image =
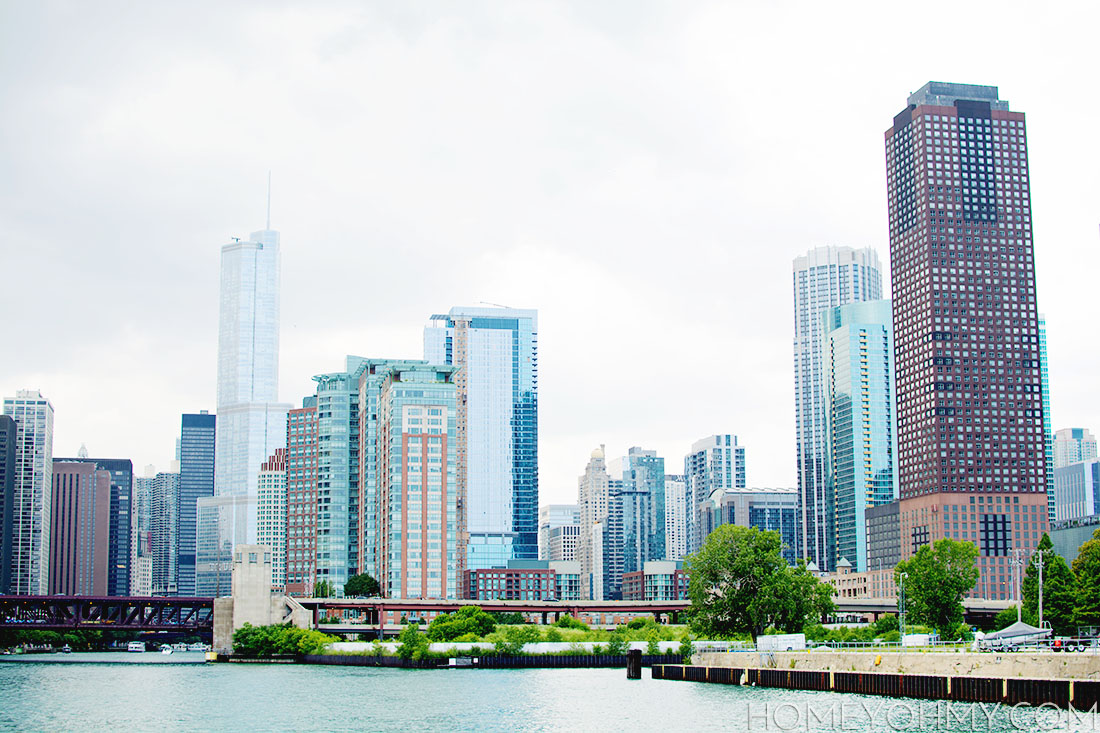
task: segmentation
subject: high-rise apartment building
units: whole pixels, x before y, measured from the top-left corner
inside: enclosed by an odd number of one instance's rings
[[[688,532],[688,553],[694,553],[700,549],[708,533],[698,522],[699,509],[704,503],[709,502],[713,494],[746,487],[745,448],[739,445],[737,436],[730,434],[708,436],[695,442],[685,460],[684,478],[686,483]]]
[[[285,449],[277,449],[273,455],[261,465],[261,470],[258,476],[258,526],[257,530],[258,544],[269,547],[271,551],[272,588],[276,590],[284,590],[286,583],[287,475],[287,455]]]
[[[17,429],[14,419],[7,415],[0,415],[0,595],[8,594],[12,568],[11,564],[12,552],[14,510],[13,511],[16,468],[16,451]]]
[[[458,478],[460,535],[468,538],[459,549],[459,563],[462,569],[506,567],[508,559],[536,559],[538,555],[537,311],[506,308],[453,308],[445,315],[433,315],[424,333],[424,352],[427,363],[458,366]]]
[[[996,87],[930,82],[915,93],[885,132],[897,386],[901,554],[904,559],[923,545],[945,536],[977,544],[981,576],[974,594],[999,600],[1011,597],[1009,557],[1013,549],[1032,550],[1048,526],[1042,392],[1025,117],[999,98]]]
[[[247,241],[236,240],[222,247],[219,324],[215,496],[246,496],[248,501],[223,503],[222,511],[245,511],[243,520],[232,519],[227,526],[243,529],[243,535],[225,539],[232,544],[255,543],[257,479],[261,464],[278,449],[285,447],[287,413],[291,405],[278,403],[280,280],[280,235],[269,228],[252,233]]]
[[[217,417],[201,410],[198,414],[184,414],[181,421],[180,462],[175,529],[177,540],[177,550],[176,577],[171,581],[180,596],[194,596],[196,587],[197,504],[199,500],[214,495],[215,458]]]
[[[313,593],[316,566],[317,510],[317,448],[318,444],[317,421],[317,396],[310,396],[303,399],[302,407],[289,410],[287,425],[287,463],[286,467],[287,503],[286,556],[286,592],[290,595],[308,596]]]
[[[1079,462],[1093,459],[1098,457],[1098,445],[1097,440],[1088,428],[1065,428],[1054,432],[1053,451],[1054,468],[1061,468]]]
[[[574,560],[573,554],[567,557],[559,556],[564,552],[568,552],[571,548],[575,555],[575,543],[580,521],[579,505],[575,504],[551,504],[540,507],[539,514],[539,560]],[[556,557],[551,557],[551,538],[552,534],[556,539]],[[562,528],[568,528],[567,532],[555,531]]]
[[[4,398],[3,413],[14,420],[16,428],[15,458],[11,510],[11,556],[9,593],[24,595],[44,595],[48,592],[53,453],[53,430],[54,410],[48,400],[35,390],[21,390],[12,398]]]
[[[607,525],[610,494],[610,478],[607,471],[604,448],[603,444],[592,452],[584,474],[578,480],[578,507],[580,519],[580,529],[576,556],[581,568],[581,591],[583,599],[600,599],[603,595],[597,595],[594,590],[600,583],[594,578],[598,573],[602,578],[602,530]]]
[[[80,463],[89,463],[95,465],[97,469],[108,471],[110,478],[110,520],[108,546],[108,570],[107,594],[116,597],[122,597],[130,595],[129,585],[132,536],[133,472],[132,460],[126,459],[107,459],[91,458],[86,455],[87,451],[82,446],[81,450],[82,456],[75,458],[56,458],[54,462]]]
[[[796,456],[800,509],[800,534],[798,554],[817,564],[823,570],[832,569],[833,517],[831,512],[832,492],[828,480],[826,402],[826,374],[822,344],[823,334],[821,316],[826,309],[861,301],[882,299],[881,266],[876,252],[872,248],[854,249],[848,247],[826,246],[813,249],[793,261],[794,329],[793,349],[795,378]]]
[[[111,562],[112,509],[114,496],[111,473],[90,461],[55,460],[53,464],[50,533],[49,595],[76,595],[93,596],[116,595],[108,589],[115,575]]]
[[[1039,346],[1042,402],[1045,453],[1048,523],[1053,522],[1055,517],[1054,464],[1054,438],[1052,424],[1050,400],[1049,370],[1047,355],[1047,333],[1045,316],[1041,312],[1038,316]]]
[[[151,565],[151,586],[153,596],[177,596],[179,579],[186,574],[179,572],[181,534],[180,525],[182,513],[180,509],[182,477],[182,472],[160,472],[155,474],[152,490]],[[191,548],[189,570],[186,575],[190,582],[187,592],[180,595],[194,596],[194,572],[195,512],[193,508],[190,515],[190,536]],[[212,479],[213,424],[209,430],[209,442],[210,454],[209,473]]]
[[[895,421],[892,319],[890,300],[878,300],[852,303],[823,311],[823,366],[825,370],[826,463],[828,487],[827,507],[832,517],[831,527],[832,567],[843,558],[860,573],[868,569],[866,509],[894,501],[897,497],[895,449],[896,425]]]
[[[152,531],[154,519],[153,514],[153,496],[155,488],[156,468],[152,465],[147,465],[142,476],[133,476],[133,492],[131,520],[130,567],[130,594],[134,596],[152,596]]]
[[[767,488],[740,488],[716,491],[697,507],[697,524],[705,535],[726,524],[748,527],[755,527],[763,531],[774,531],[779,534],[782,544],[782,557],[792,565],[797,561],[798,513],[798,495],[795,489]]]
[[[688,528],[687,513],[688,504],[686,490],[686,482],[683,475],[666,475],[664,483],[665,487],[665,522],[666,556],[668,560],[677,561],[682,559],[687,553],[687,532]]]
[[[618,496],[622,514],[622,573],[641,571],[646,561],[664,559],[666,550],[665,533],[665,509],[664,460],[653,451],[631,446],[626,456],[613,460],[608,473],[623,484]]]
[[[1055,492],[1056,521],[1074,520],[1100,514],[1100,459],[1093,458],[1088,460],[1071,463],[1055,470]]]

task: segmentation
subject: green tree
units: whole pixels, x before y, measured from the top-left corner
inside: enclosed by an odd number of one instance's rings
[[[367,573],[363,573],[352,576],[344,585],[344,593],[345,597],[376,597],[380,595],[380,586],[377,580]]]
[[[1100,625],[1100,528],[1093,532],[1093,538],[1082,544],[1072,565],[1072,569],[1077,585],[1076,598],[1073,611],[1075,624],[1084,626]]]
[[[403,659],[420,659],[428,650],[430,643],[426,636],[421,633],[417,625],[408,625],[401,633],[398,638],[399,644],[396,651],[397,655]]]
[[[313,596],[317,598],[326,598],[334,596],[334,588],[332,583],[327,580],[315,582],[314,587]]]
[[[426,633],[429,640],[442,642],[451,641],[468,634],[483,637],[495,631],[496,623],[492,616],[477,606],[465,606],[452,613],[442,614],[435,617],[430,624]]]
[[[1020,615],[1023,622],[1032,625],[1037,625],[1037,618],[1029,613],[1026,608],[1018,615],[1018,605],[1014,605],[999,612],[994,618],[992,627],[994,631],[999,631],[1017,622],[1017,616]]]
[[[626,654],[629,644],[622,634],[616,632],[612,632],[609,637],[608,644],[608,654],[613,655],[621,655]]]
[[[660,636],[656,629],[651,629],[647,635],[646,644],[647,642],[646,653],[649,655],[658,655],[661,653],[660,646]]]
[[[524,644],[537,642],[541,639],[539,629],[533,626],[510,626],[505,628],[502,637],[495,642],[495,648],[498,653],[507,656],[517,656],[523,653]]]
[[[831,598],[832,588],[807,571],[804,562],[792,569],[781,556],[782,543],[778,532],[732,525],[722,525],[709,535],[700,551],[686,558],[685,565],[689,578],[689,596],[691,600],[691,626],[700,635],[722,638],[745,632],[758,635],[771,625],[784,630],[800,631],[810,619],[826,614],[835,608]]]
[[[964,612],[962,601],[964,595],[973,587],[979,576],[976,564],[978,549],[975,544],[946,538],[921,547],[915,555],[895,567],[895,581],[900,589],[904,583],[907,622],[929,624],[946,636],[963,620]],[[901,573],[908,575],[903,581]]]
[[[1048,535],[1043,533],[1036,552],[1032,556],[1023,580],[1024,613],[1032,617],[1038,618],[1039,572],[1037,562],[1041,554],[1044,563],[1043,572],[1043,621],[1049,623],[1055,635],[1072,635],[1074,631],[1074,606],[1076,598],[1077,585],[1075,577],[1064,559],[1053,551],[1053,545]]]
[[[588,631],[589,629],[588,625],[571,615],[563,615],[553,624],[559,628],[576,629],[584,631]]]
[[[692,637],[686,633],[681,640],[678,651],[682,659],[684,664],[691,664],[693,650]]]

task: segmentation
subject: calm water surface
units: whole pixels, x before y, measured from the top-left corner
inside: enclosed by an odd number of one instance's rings
[[[1100,730],[1095,715],[1075,721],[1053,712],[1040,720],[1033,711],[1017,711],[1013,722],[1005,709],[923,701],[653,680],[646,669],[641,681],[627,681],[624,670],[412,670],[291,665],[202,664],[203,654],[119,653],[0,657],[0,730],[97,731],[110,730],[197,731],[287,730],[292,731],[522,731],[837,730],[862,731],[903,730]]]

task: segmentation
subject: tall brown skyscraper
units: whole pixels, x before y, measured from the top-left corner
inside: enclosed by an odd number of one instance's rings
[[[997,87],[930,82],[913,94],[885,134],[888,181],[891,268],[898,410],[901,552],[904,559],[923,545],[945,537],[973,542],[979,547],[981,577],[974,592],[983,598],[1013,598],[1011,559],[1014,548],[1033,549],[1047,526],[1044,437],[1038,316],[1036,302],[1025,117],[999,98]]]

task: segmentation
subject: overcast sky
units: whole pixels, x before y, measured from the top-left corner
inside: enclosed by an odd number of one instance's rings
[[[1028,120],[1039,307],[1048,317],[1053,425],[1099,428],[1096,305],[1100,184],[1096,138],[1099,113],[1094,5],[1045,3],[603,2],[278,3],[4,2],[0,11],[0,278],[0,394],[40,388],[56,409],[54,453],[126,457],[166,469],[183,413],[214,408],[220,246],[264,226],[267,171],[274,172],[272,223],[283,239],[281,400],[297,403],[313,390],[311,375],[341,368],[344,355],[420,358],[428,315],[483,301],[539,309],[541,503],[576,501],[576,482],[594,446],[605,442],[610,458],[635,445],[657,449],[675,473],[694,439],[732,431],[746,447],[750,486],[795,486],[791,259],[820,244],[871,246],[889,261],[883,133],[912,92],[930,79],[994,85]]]

